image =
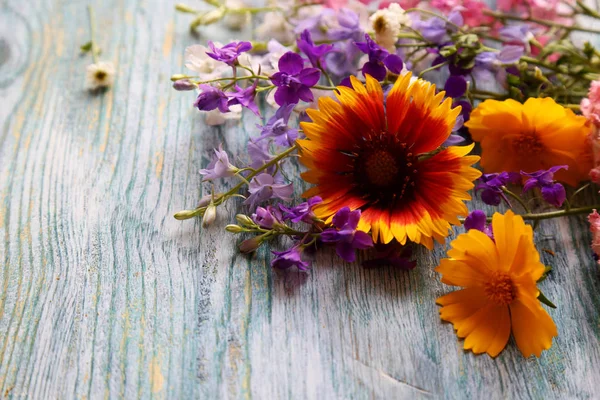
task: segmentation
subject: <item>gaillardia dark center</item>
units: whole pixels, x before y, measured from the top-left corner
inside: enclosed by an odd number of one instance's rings
[[[395,136],[385,132],[367,138],[356,147],[351,155],[353,162],[353,175],[356,186],[364,198],[368,199],[370,204],[378,203],[382,206],[390,206],[400,200],[408,201],[413,198],[417,172],[415,155],[410,152],[406,143],[399,142]]]

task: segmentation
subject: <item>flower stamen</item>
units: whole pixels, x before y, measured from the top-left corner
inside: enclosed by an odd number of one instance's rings
[[[495,272],[485,286],[484,290],[487,296],[493,301],[500,305],[507,305],[513,302],[516,297],[516,289],[511,278],[508,274],[501,272]]]

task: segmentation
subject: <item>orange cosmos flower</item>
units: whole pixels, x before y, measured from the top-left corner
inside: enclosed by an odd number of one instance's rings
[[[320,196],[324,201],[313,209],[319,218],[330,220],[333,214],[345,206],[363,211],[358,229],[367,232],[372,231],[373,240],[387,243],[395,239],[403,245],[409,240],[433,248],[433,239],[443,242],[451,224],[461,224],[456,216],[467,215],[467,208],[463,202],[472,198],[466,193],[474,186],[472,182],[480,176],[480,172],[470,166],[480,159],[476,156],[466,156],[474,146],[440,148],[450,134],[460,108],[451,109],[451,99],[444,100],[444,91],[436,94],[435,86],[420,79],[411,81],[411,73],[398,77],[385,102],[381,84],[367,75],[366,86],[351,76],[353,88],[339,86],[336,94],[338,101],[326,97],[319,99],[319,110],[306,110],[313,122],[300,124],[308,139],[297,141],[301,149],[300,161],[309,169],[301,177],[317,185],[304,193],[305,197]]]
[[[573,186],[577,185],[579,181],[588,179],[588,173],[593,168],[591,147],[587,139],[590,130],[585,117],[576,115],[569,109],[563,107],[550,98],[530,98],[523,104],[511,99],[503,101],[487,100],[483,102],[472,111],[470,120],[466,124],[474,141],[482,143],[481,165],[485,173],[508,172],[531,172],[548,169],[558,165],[568,165],[570,169],[561,171],[555,174],[556,179]]]
[[[507,344],[511,331],[522,354],[527,357],[534,353],[538,358],[543,350],[550,348],[553,337],[557,335],[556,326],[537,298],[540,293],[536,286],[545,269],[534,246],[532,228],[510,210],[504,215],[495,212],[492,220],[493,240],[481,231],[472,229],[461,235],[451,243],[452,248],[448,253],[449,258],[442,260],[436,271],[443,275],[442,282],[451,285],[460,286],[465,288],[440,297],[436,302],[442,306],[440,312],[441,318],[452,323],[459,337],[465,338],[464,349],[469,349],[476,353],[486,352],[493,357],[497,356]]]

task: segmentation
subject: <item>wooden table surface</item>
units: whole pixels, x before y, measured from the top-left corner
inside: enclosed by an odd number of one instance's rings
[[[389,268],[369,270],[342,262],[332,252],[320,255],[309,274],[272,272],[266,248],[250,259],[237,254],[236,239],[222,230],[241,205],[234,201],[221,210],[217,223],[202,233],[199,221],[176,222],[171,214],[197,203],[202,185],[198,170],[210,160],[210,150],[222,141],[229,150],[240,152],[257,119],[247,115],[239,126],[207,127],[192,106],[193,94],[172,91],[169,75],[183,70],[183,48],[209,37],[224,40],[241,36],[218,28],[204,29],[205,37],[193,38],[188,31],[189,16],[175,14],[171,0],[110,0],[96,3],[98,42],[118,70],[114,88],[100,96],[84,91],[85,66],[91,61],[77,50],[88,38],[85,2],[52,0],[0,1],[0,397],[45,399],[150,398],[301,398],[322,399],[345,398],[597,398],[600,375],[600,270],[590,256],[588,226],[583,217],[543,222],[537,237],[538,246],[556,251],[556,257],[543,253],[544,261],[555,268],[540,288],[560,307],[549,311],[560,331],[552,348],[539,359],[523,359],[513,342],[496,360],[464,352],[451,326],[439,320],[435,298],[454,289],[441,284],[433,269],[445,250],[439,245],[433,253],[419,252],[419,267],[409,273]]]

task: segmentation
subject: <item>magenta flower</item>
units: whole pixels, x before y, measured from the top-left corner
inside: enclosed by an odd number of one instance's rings
[[[330,52],[333,47],[333,44],[327,44],[315,45],[308,30],[304,30],[301,34],[297,41],[297,45],[300,51],[301,51],[307,56],[313,67],[325,69],[326,65],[323,58],[326,54]]]
[[[464,227],[466,231],[473,229],[478,230],[484,233],[492,239],[494,239],[492,228],[491,224],[487,224],[487,216],[483,211],[479,210],[474,210],[465,218]]]
[[[555,207],[560,208],[566,199],[566,193],[563,185],[554,181],[553,174],[562,169],[568,169],[568,165],[561,165],[559,166],[554,166],[547,170],[542,170],[531,173],[526,173],[521,170],[521,175],[526,178],[530,178],[524,183],[523,192],[526,192],[536,187],[541,189],[542,198],[547,202]]]
[[[251,194],[244,202],[244,204],[248,204],[254,209],[258,204],[268,200],[274,197],[287,201],[291,201],[291,196],[293,192],[293,184],[285,184],[280,182],[276,182],[275,178],[269,174],[265,173],[262,173],[253,178],[250,182],[249,189],[248,189]]]
[[[271,266],[274,268],[283,269],[287,269],[295,266],[301,271],[307,271],[310,267],[310,263],[306,262],[301,259],[301,251],[299,246],[296,246],[282,252],[271,251],[276,257],[271,262]]]
[[[265,208],[261,207],[257,207],[256,212],[251,215],[252,220],[263,229],[272,229],[275,224],[280,224],[282,220],[282,215],[280,211],[274,207],[268,206]]]
[[[226,152],[222,148],[220,144],[218,149],[214,149],[214,155],[212,160],[206,169],[202,169],[199,171],[204,177],[203,181],[212,180],[219,178],[228,177],[234,176],[238,169],[229,162],[228,156]]]
[[[206,52],[206,56],[207,55],[215,60],[223,62],[231,66],[237,65],[238,58],[241,53],[249,51],[252,47],[251,43],[242,41],[238,42],[233,42],[226,45],[221,48],[216,47],[212,41],[209,41],[208,44],[211,52]]]
[[[511,204],[503,192],[502,187],[509,183],[517,183],[520,179],[519,175],[514,173],[502,172],[503,173],[485,174],[480,178],[479,183],[475,188],[475,193],[481,191],[481,198],[484,203],[489,205],[498,206],[502,200],[506,201],[509,205]]]
[[[278,105],[293,104],[297,103],[301,100],[308,102],[312,102],[314,97],[310,89],[312,86],[316,85],[320,78],[320,71],[316,68],[304,68],[304,62],[301,56],[292,52],[286,52],[280,59],[278,63],[279,71],[270,77],[272,82],[277,88],[275,95],[275,100]]]
[[[403,63],[401,58],[395,54],[391,54],[386,50],[373,41],[369,35],[365,33],[365,42],[355,42],[355,45],[364,53],[368,55],[368,62],[365,63],[362,68],[363,75],[369,74],[374,78],[378,80],[383,80],[387,74],[388,69],[395,74],[399,74],[403,68]]]
[[[275,115],[268,120],[267,124],[263,126],[257,125],[257,127],[262,129],[261,135],[259,139],[260,140],[267,138],[272,138],[275,143],[281,146],[286,146],[288,147],[293,145],[298,136],[298,130],[290,128],[288,124],[291,114],[296,104],[289,104],[281,107],[276,111]]]
[[[226,94],[221,90],[206,84],[198,85],[201,92],[194,103],[194,107],[196,107],[200,110],[205,111],[211,111],[218,108],[220,112],[224,113],[229,112],[229,100]]]
[[[239,104],[247,108],[252,111],[255,115],[260,116],[260,113],[254,99],[255,99],[256,89],[258,82],[257,80],[253,85],[249,87],[244,89],[235,84],[235,91],[227,93],[228,100],[228,106],[236,105]]]
[[[321,236],[321,240],[326,243],[336,243],[336,253],[343,259],[348,262],[353,262],[355,259],[355,249],[365,249],[373,246],[372,237],[366,233],[361,231],[357,231],[358,222],[360,221],[361,210],[350,211],[349,207],[344,207],[337,212],[333,218],[333,228],[329,228],[322,232]]]
[[[284,212],[283,216],[284,220],[290,220],[295,223],[297,223],[301,221],[307,223],[312,224],[314,221],[315,215],[312,209],[313,206],[322,202],[321,197],[317,196],[308,199],[308,201],[293,207],[287,207],[279,204],[280,209]]]

